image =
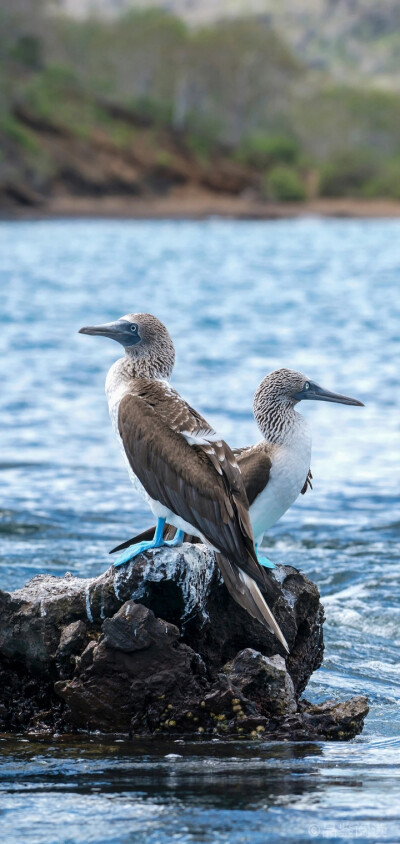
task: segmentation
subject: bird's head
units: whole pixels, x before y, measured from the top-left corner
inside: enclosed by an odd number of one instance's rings
[[[262,432],[266,439],[283,436],[285,428],[291,424],[290,420],[295,418],[291,412],[299,401],[306,400],[324,401],[357,406],[364,406],[361,401],[336,393],[326,390],[300,372],[286,369],[281,369],[268,374],[261,382],[254,395],[254,416]]]
[[[325,389],[298,371],[285,369],[279,369],[267,375],[260,384],[256,392],[255,397],[261,398],[264,396],[277,403],[294,405],[303,400],[309,400],[324,401],[356,406],[364,406],[362,402],[356,399],[351,398],[341,394],[332,392]]]
[[[173,369],[175,358],[175,352],[173,342],[168,331],[161,321],[151,314],[131,313],[124,316],[114,322],[93,326],[86,326],[80,329],[79,333],[97,336],[103,336],[115,340],[124,347],[126,355],[136,364],[137,374],[141,374],[156,378],[169,378]]]

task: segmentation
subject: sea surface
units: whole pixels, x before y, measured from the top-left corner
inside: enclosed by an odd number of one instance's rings
[[[211,220],[202,222],[158,221],[76,221],[0,223],[0,387],[0,588],[11,591],[39,572],[95,576],[109,567],[109,548],[152,523],[152,515],[132,490],[109,421],[104,391],[106,371],[121,351],[110,339],[77,335],[80,326],[113,320],[128,312],[151,311],[167,324],[177,348],[173,385],[236,447],[259,439],[252,415],[252,394],[265,373],[282,366],[298,369],[327,388],[361,399],[366,408],[307,402],[300,407],[312,425],[314,486],[271,531],[265,542],[270,558],[299,567],[319,585],[326,613],[324,665],[310,681],[306,696],[315,701],[367,693],[371,706],[363,735],[349,743],[274,744],[256,741],[127,741],[97,736],[38,740],[0,735],[0,836],[8,844],[146,843],[191,842],[242,844],[284,841],[400,842],[400,524],[399,501],[400,449],[400,221],[314,220],[248,222]]]

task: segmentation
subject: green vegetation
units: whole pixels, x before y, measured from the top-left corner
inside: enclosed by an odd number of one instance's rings
[[[338,154],[320,169],[320,194],[327,197],[344,196],[363,196],[367,185],[379,175],[379,165],[374,156],[365,151]]]
[[[224,158],[248,175],[248,182],[267,200],[300,201],[311,195],[400,198],[400,96],[395,92],[336,85],[322,72],[307,69],[266,22],[249,18],[221,22],[206,28],[189,30],[181,20],[161,11],[133,12],[107,21],[96,18],[79,21],[46,12],[41,0],[15,0],[0,10],[0,58],[3,70],[0,82],[0,188],[15,178],[50,191],[44,180],[63,168],[50,136],[45,145],[42,132],[63,133],[82,142],[112,145],[117,151],[146,158],[158,171],[172,168],[175,154],[181,154],[196,167],[214,172]],[[114,190],[123,178],[120,167]]]
[[[33,133],[10,114],[5,113],[5,114],[0,115],[0,133],[22,149],[28,152],[36,152],[38,149],[38,143]]]
[[[263,191],[265,198],[278,201],[301,201],[306,199],[306,193],[305,186],[298,172],[293,167],[282,165],[278,165],[265,174],[262,183]]]
[[[258,132],[245,136],[239,147],[237,154],[238,160],[253,166],[260,168],[265,168],[270,167],[278,163],[294,164],[298,161],[300,153],[300,146],[298,140],[287,135],[269,135],[262,132]]]
[[[380,172],[370,179],[364,187],[364,195],[369,198],[382,197],[389,197],[396,200],[400,200],[400,159],[394,159],[389,161],[381,168]]]

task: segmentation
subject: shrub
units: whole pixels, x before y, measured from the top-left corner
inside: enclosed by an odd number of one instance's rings
[[[283,201],[303,201],[306,197],[306,193],[304,185],[298,172],[293,167],[282,165],[278,165],[265,174],[262,184],[262,189],[264,196],[268,199]]]
[[[33,133],[19,122],[19,121],[10,114],[0,114],[0,133],[21,148],[28,152],[36,152],[38,148],[38,143]]]
[[[300,149],[298,141],[291,137],[282,135],[268,135],[262,132],[258,132],[246,137],[239,148],[237,156],[239,160],[250,165],[261,168],[266,168],[278,163],[293,164],[298,160],[300,153]]]
[[[359,196],[363,195],[366,184],[376,177],[379,171],[379,163],[367,152],[363,150],[340,153],[322,167],[320,171],[320,195],[328,197]]]
[[[400,200],[400,159],[396,158],[386,163],[378,174],[365,185],[364,190],[364,195],[369,198],[380,197],[389,197],[393,199]]]

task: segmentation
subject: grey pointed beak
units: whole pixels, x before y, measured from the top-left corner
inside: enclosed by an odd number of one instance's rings
[[[88,326],[82,327],[79,331],[79,333],[97,336],[97,335],[102,336],[109,337],[116,340],[119,335],[129,327],[129,323],[124,320],[117,320],[117,321],[95,326]]]
[[[121,319],[114,322],[93,326],[86,326],[81,328],[78,333],[96,336],[103,336],[115,340],[125,347],[133,345],[140,340],[139,334],[133,335],[131,330],[132,324],[127,320]]]
[[[314,400],[345,404],[345,405],[360,406],[364,407],[364,404],[359,400],[326,390],[316,384],[310,383],[310,388],[307,390],[304,389],[294,397],[300,400]]]

